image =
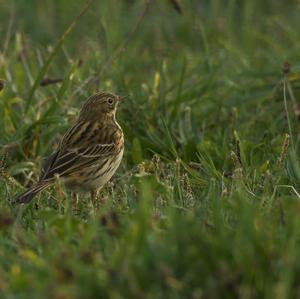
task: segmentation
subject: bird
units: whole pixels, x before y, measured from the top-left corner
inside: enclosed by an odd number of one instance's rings
[[[121,127],[116,120],[116,113],[118,105],[126,96],[119,96],[109,92],[98,92],[87,99],[82,106],[78,117],[74,125],[69,128],[60,140],[57,149],[47,159],[42,169],[40,179],[30,188],[16,198],[15,202],[21,204],[26,204],[32,201],[35,195],[54,184],[58,177],[68,189],[72,191],[72,197],[78,198],[79,193],[90,192],[93,202],[96,198],[99,190],[109,181],[116,171],[120,164],[123,156],[124,148],[124,135]]]

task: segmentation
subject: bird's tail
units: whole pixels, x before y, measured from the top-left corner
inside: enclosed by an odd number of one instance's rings
[[[15,199],[15,203],[19,203],[19,204],[23,203],[26,204],[30,202],[34,197],[35,195],[45,189],[49,186],[49,183],[42,182],[38,182],[38,183],[23,193],[22,193]]]

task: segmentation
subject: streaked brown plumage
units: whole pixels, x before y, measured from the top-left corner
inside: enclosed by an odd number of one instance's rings
[[[76,193],[81,192],[90,192],[93,194],[104,186],[114,174],[122,159],[124,147],[124,139],[122,130],[115,118],[116,109],[122,97],[106,92],[101,92],[89,97],[82,107],[77,121],[65,134],[60,141],[58,150],[51,155],[47,160],[43,169],[40,180],[31,188],[16,198],[17,203],[29,203],[37,193],[54,184],[56,175],[60,177],[68,189]]]

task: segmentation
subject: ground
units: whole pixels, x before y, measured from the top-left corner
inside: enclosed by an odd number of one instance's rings
[[[300,125],[300,66],[299,1],[244,0],[120,1],[55,1],[16,0],[0,2],[1,29],[0,78],[0,143],[2,156],[0,164],[0,298],[196,298],[295,298],[300,296],[300,189],[299,139]],[[14,197],[37,180],[43,160],[55,147],[60,136],[75,119],[81,104],[90,95],[101,89],[129,96],[118,112],[117,118],[124,131],[126,143],[124,159],[115,177],[102,192],[99,205],[94,206],[87,196],[81,195],[78,208],[72,208],[69,194],[58,179],[55,187],[40,194],[29,206],[12,205]]]

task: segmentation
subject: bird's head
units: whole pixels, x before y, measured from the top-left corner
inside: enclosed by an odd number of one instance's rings
[[[79,118],[83,119],[84,120],[94,120],[104,118],[113,118],[114,120],[116,111],[119,102],[125,98],[121,96],[115,95],[111,93],[105,92],[99,92],[89,97],[83,105],[81,109]]]

